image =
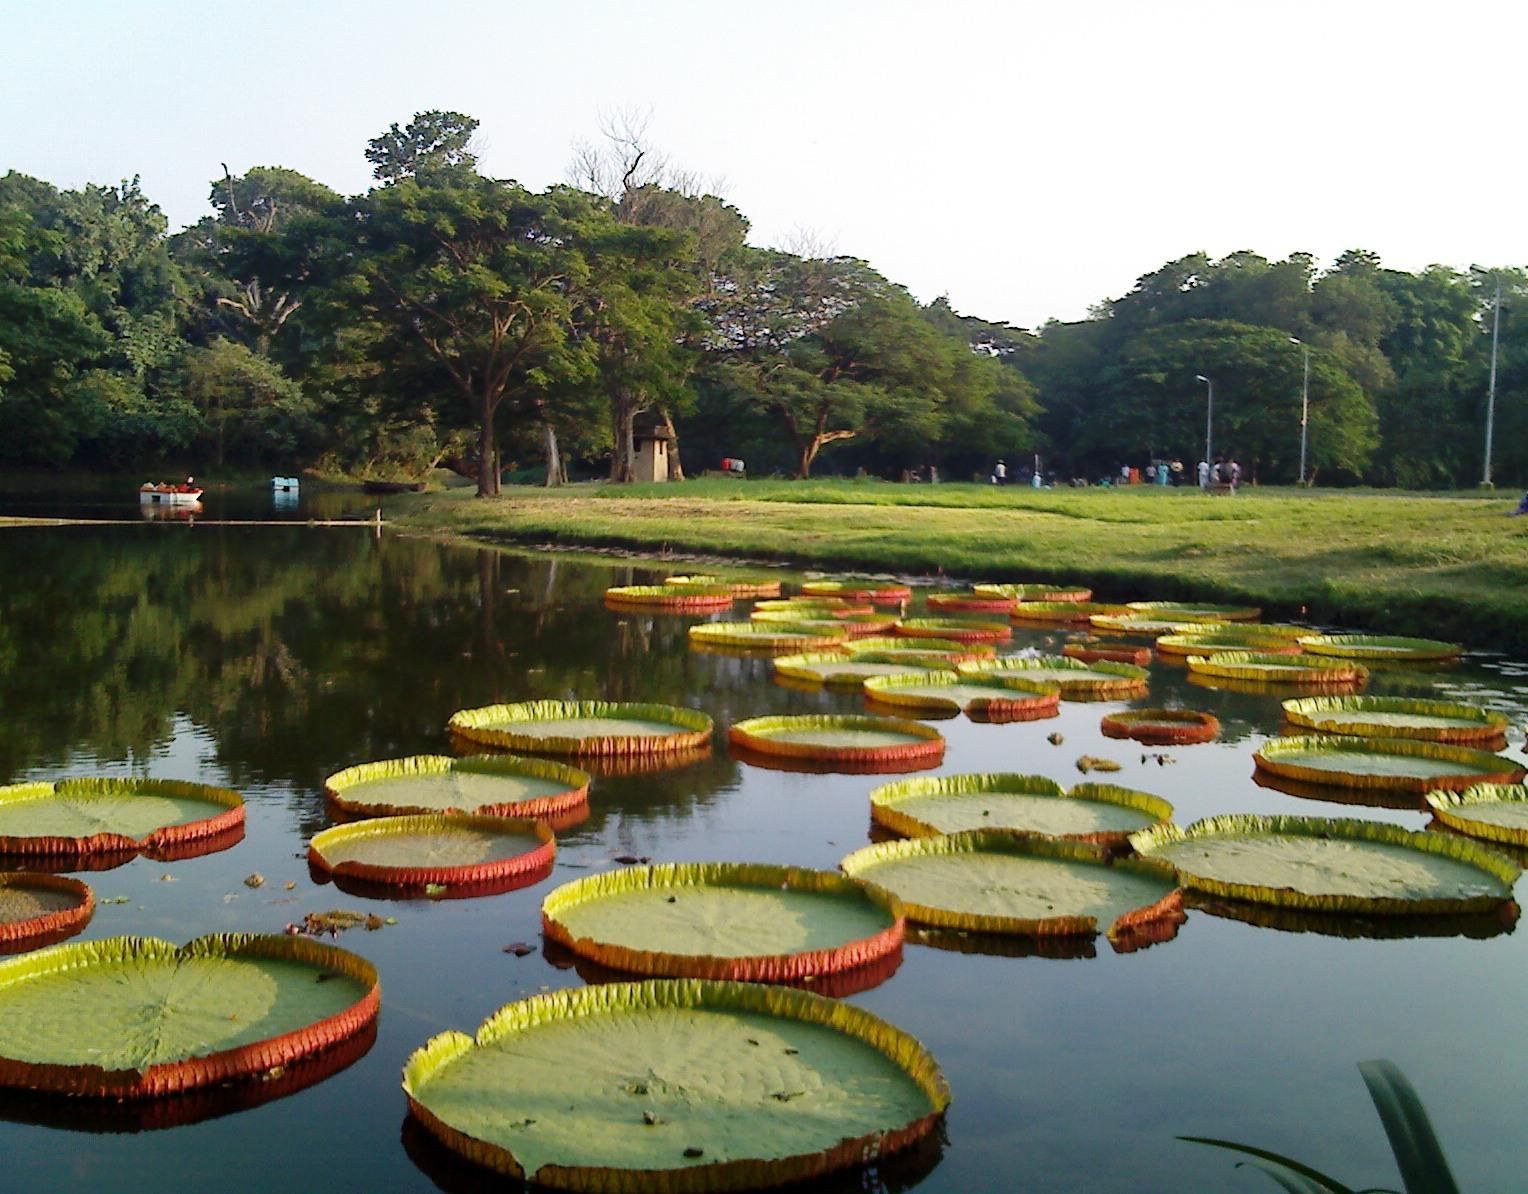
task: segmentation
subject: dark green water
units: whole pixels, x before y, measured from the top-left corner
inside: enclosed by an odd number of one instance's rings
[[[228,852],[167,865],[144,860],[86,877],[104,901],[85,937],[146,933],[180,941],[211,931],[279,931],[308,912],[348,907],[397,917],[397,926],[338,938],[379,966],[385,995],[375,1044],[350,1067],[288,1097],[168,1129],[20,1094],[0,1099],[0,1190],[471,1190],[473,1178],[409,1138],[398,1072],[409,1051],[442,1028],[470,1030],[515,997],[583,981],[542,956],[537,908],[548,888],[631,854],[661,860],[757,860],[829,867],[867,840],[869,776],[791,774],[737,763],[724,750],[677,771],[596,780],[590,820],[562,834],[555,878],[532,889],[476,900],[376,902],[315,884],[302,857],[307,837],[325,825],[322,778],[357,761],[445,750],[443,726],[454,709],[528,697],[647,700],[699,706],[719,725],[762,713],[858,709],[855,694],[793,691],[771,683],[768,662],[688,652],[685,620],[609,612],[599,600],[606,585],[651,582],[664,572],[438,546],[350,529],[143,526],[0,531],[0,782],[84,774],[143,775],[228,784],[247,795],[248,836]],[[944,1066],[954,1094],[942,1155],[832,1184],[836,1190],[1264,1190],[1272,1186],[1225,1155],[1174,1140],[1179,1133],[1231,1137],[1293,1154],[1354,1184],[1400,1184],[1354,1063],[1374,1056],[1395,1059],[1419,1088],[1465,1190],[1522,1189],[1521,1111],[1528,1098],[1521,1046],[1528,932],[1436,925],[1442,936],[1381,939],[1286,931],[1193,910],[1176,940],[1123,956],[1101,941],[1088,957],[990,956],[911,945],[892,979],[853,1000],[920,1036]],[[1192,687],[1179,670],[1154,664],[1150,703],[1210,709],[1226,727],[1219,743],[1170,750],[1171,766],[1098,733],[1099,717],[1123,703],[1066,703],[1056,720],[996,726],[946,719],[946,773],[1009,769],[1078,782],[1077,755],[1100,755],[1125,764],[1111,779],[1171,799],[1180,824],[1228,811],[1358,815],[1421,828],[1421,813],[1314,802],[1255,785],[1250,751],[1278,726],[1278,698]],[[1528,704],[1528,667],[1480,657],[1451,672],[1381,672],[1371,693],[1449,692],[1510,709],[1520,727]],[[1060,634],[1024,631],[1017,645],[1058,647]],[[539,947],[523,958],[503,950],[517,941]],[[258,870],[267,882],[255,891],[241,881]]]

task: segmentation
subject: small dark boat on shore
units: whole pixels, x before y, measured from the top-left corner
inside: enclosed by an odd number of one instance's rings
[[[425,490],[426,486],[424,482],[411,482],[368,480],[362,482],[364,492],[370,494],[393,494],[409,492],[421,492]]]

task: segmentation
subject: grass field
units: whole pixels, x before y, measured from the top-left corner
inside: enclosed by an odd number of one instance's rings
[[[964,580],[1049,580],[1087,583],[1103,598],[1193,598],[1258,603],[1273,616],[1297,616],[1379,631],[1458,638],[1475,648],[1528,649],[1528,519],[1507,518],[1518,496],[1429,495],[1359,491],[1246,490],[1234,497],[1210,497],[1188,489],[1044,490],[953,484],[930,486],[848,481],[789,482],[700,480],[677,485],[626,487],[580,485],[558,490],[514,488],[499,499],[477,500],[465,488],[399,498],[387,511],[394,523],[422,531],[517,543],[595,546],[788,562],[808,567],[923,573]]]

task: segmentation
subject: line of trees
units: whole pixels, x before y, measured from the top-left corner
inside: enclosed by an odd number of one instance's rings
[[[224,171],[209,186],[210,215],[174,235],[136,182],[66,192],[12,171],[0,182],[0,458],[18,463],[127,469],[182,462],[205,474],[221,467],[325,467],[374,476],[406,476],[444,463],[476,477],[480,494],[495,494],[504,475],[559,484],[571,474],[632,479],[636,435],[660,427],[675,443],[670,469],[741,455],[755,472],[863,471],[886,476],[935,464],[950,479],[986,474],[994,459],[1039,453],[1059,476],[1096,476],[1156,458],[1196,459],[1203,429],[1203,374],[1216,382],[1216,440],[1254,478],[1274,482],[1295,478],[1305,351],[1310,355],[1310,473],[1336,482],[1449,487],[1480,479],[1493,297],[1502,288],[1495,469],[1503,480],[1528,474],[1528,320],[1516,317],[1528,290],[1523,270],[1387,270],[1372,254],[1350,251],[1324,272],[1303,254],[1275,263],[1250,253],[1172,261],[1078,323],[1050,323],[1036,333],[959,314],[942,298],[924,306],[860,259],[749,246],[744,215],[656,154],[630,123],[578,151],[571,183],[536,192],[478,170],[472,117],[438,110],[391,127],[365,147],[376,185],[350,198],[285,167]]]

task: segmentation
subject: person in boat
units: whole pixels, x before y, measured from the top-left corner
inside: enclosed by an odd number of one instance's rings
[[[187,493],[192,492],[196,489],[193,476],[188,475],[184,483],[176,487],[178,492]]]

